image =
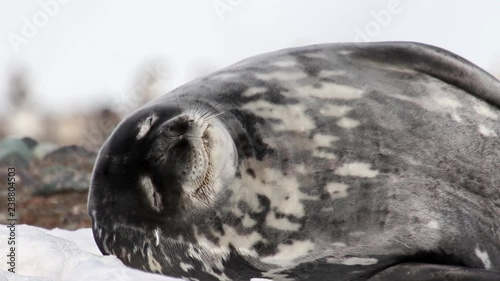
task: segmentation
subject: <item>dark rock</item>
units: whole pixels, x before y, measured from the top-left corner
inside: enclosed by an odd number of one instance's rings
[[[82,147],[73,145],[60,148],[47,154],[43,159],[35,161],[32,166],[32,174],[36,176],[39,182],[38,186],[33,192],[33,194],[49,194],[72,191],[87,191],[89,186],[92,170],[97,154],[97,152],[89,151]]]
[[[0,141],[0,166],[15,166],[21,168],[25,168],[29,166],[29,164],[33,158],[33,147],[31,141],[26,141],[26,142],[21,139],[11,138],[7,138]]]

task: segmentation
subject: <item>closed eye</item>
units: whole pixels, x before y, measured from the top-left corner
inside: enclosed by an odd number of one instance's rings
[[[141,123],[138,134],[136,138],[139,139],[143,138],[147,133],[150,129],[155,120],[154,116],[151,116],[147,118]]]

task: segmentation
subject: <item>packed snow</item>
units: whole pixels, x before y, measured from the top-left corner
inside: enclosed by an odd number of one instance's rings
[[[143,280],[148,281],[176,281],[181,279],[163,276],[129,268],[114,256],[103,256],[95,245],[91,229],[87,228],[74,231],[58,229],[48,230],[41,228],[25,225],[16,225],[16,274],[8,272],[8,259],[7,255],[10,247],[7,243],[10,232],[6,225],[0,225],[0,281],[8,280],[13,281],[64,281],[68,280],[123,281]]]

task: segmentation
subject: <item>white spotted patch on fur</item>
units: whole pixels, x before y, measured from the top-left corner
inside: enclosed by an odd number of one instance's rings
[[[438,221],[434,220],[431,220],[427,225],[428,228],[435,229],[439,229],[440,227]]]
[[[340,127],[348,129],[354,128],[360,125],[360,122],[356,120],[347,117],[343,117],[337,121],[337,125]]]
[[[462,120],[462,118],[457,114],[459,113],[453,112],[451,115],[452,119],[457,122],[461,122]]]
[[[380,171],[371,169],[371,164],[366,163],[354,162],[355,163],[351,163],[345,164],[335,170],[335,174],[342,176],[349,176],[367,178],[372,178],[376,177],[379,173],[379,172]]]
[[[159,246],[160,242],[160,238],[159,234],[160,230],[161,229],[157,228],[153,231],[155,238],[155,246]]]
[[[490,137],[497,136],[496,132],[492,129],[489,128],[482,124],[480,124],[478,128],[480,134],[485,135],[483,136]]]
[[[448,107],[456,109],[457,108],[462,107],[461,103],[458,101],[449,97],[434,97],[434,101],[439,105],[443,107]]]
[[[341,264],[350,266],[355,265],[371,265],[376,264],[378,263],[378,259],[372,258],[365,258],[353,257],[349,257],[347,258],[329,258],[328,257],[327,262],[333,264]]]
[[[268,89],[264,87],[250,87],[243,92],[242,96],[247,97],[249,97],[260,94],[265,93]]]
[[[285,68],[288,67],[292,67],[297,65],[297,63],[296,61],[292,59],[287,59],[289,60],[281,60],[275,61],[271,63],[272,65]]]
[[[179,265],[180,267],[183,271],[188,272],[190,270],[194,269],[194,267],[190,264],[182,262],[181,261]]]
[[[241,74],[234,72],[224,72],[226,73],[222,73],[216,74],[211,76],[212,79],[229,80],[237,78]]]
[[[301,226],[300,224],[291,222],[288,218],[284,217],[285,218],[277,218],[275,213],[270,211],[266,217],[266,226],[274,228],[285,231],[297,231],[299,230]]]
[[[313,136],[313,140],[314,142],[317,147],[331,147],[332,143],[332,142],[340,140],[339,139],[339,138],[335,136],[329,135],[320,134],[316,134]]]
[[[218,278],[218,280],[231,280],[223,273],[219,274],[213,270],[215,266],[220,272],[224,271],[224,266],[223,261],[227,260],[230,254],[227,244],[223,247],[219,247],[211,242],[203,236],[198,234],[198,231],[196,227],[194,227],[194,234],[198,245],[188,244],[188,248],[186,252],[188,256],[192,259],[199,261],[203,267],[202,270]],[[248,250],[242,249],[237,249],[241,252],[245,254],[249,254]]]
[[[270,206],[271,210],[287,215],[291,215],[301,219],[305,214],[303,200],[319,200],[318,196],[312,196],[302,192],[299,185],[298,179],[292,175],[284,175],[283,172],[277,169],[267,167],[260,162],[255,160],[250,160],[248,167],[254,169],[257,178],[248,177],[242,182],[235,180],[233,189],[239,191],[234,193],[232,200],[236,205],[241,201],[246,203],[254,211],[259,212],[261,207],[257,196],[264,196],[268,198],[270,202]],[[246,167],[242,167],[242,171],[246,170]]]
[[[411,69],[407,67],[396,66],[396,65],[388,63],[376,62],[369,62],[370,65],[375,67],[386,71],[403,73],[412,74],[416,73],[416,71]]]
[[[345,56],[349,55],[353,53],[353,51],[349,50],[340,50],[339,49],[338,54]]]
[[[127,249],[125,247],[121,247],[121,255],[122,259],[128,258],[127,257]]]
[[[305,174],[307,173],[307,169],[305,165],[302,163],[295,165],[295,169],[294,167],[295,172],[299,173],[300,174]]]
[[[91,215],[92,219],[93,218],[92,222],[93,226],[94,229],[98,229],[96,216],[97,212],[94,210],[92,210]]]
[[[233,206],[233,208],[231,208],[232,213],[236,215],[238,217],[240,217],[244,215],[242,211],[237,207],[239,206]]]
[[[250,217],[247,213],[243,218],[242,220],[242,224],[244,227],[249,228],[255,226],[256,222],[256,221],[251,218]]]
[[[239,234],[236,229],[231,226],[223,224],[224,236],[219,233],[212,233],[219,238],[219,247],[225,249],[229,249],[230,244],[240,251],[252,256],[257,256],[257,253],[252,248],[253,245],[259,242],[264,242],[266,241],[258,232],[254,231],[249,234]]]
[[[286,274],[280,273],[280,272],[284,270],[281,268],[275,268],[277,269],[270,270],[266,272],[263,273],[263,276],[267,279],[253,278],[252,281],[268,281],[269,278],[270,280],[277,281],[296,281],[296,279],[287,277]]]
[[[333,78],[337,76],[344,75],[345,73],[345,71],[333,70],[321,70],[318,75],[321,78],[327,78],[325,79]]]
[[[327,59],[330,60],[331,58],[327,55],[321,52],[316,52],[312,53],[308,53],[304,55],[307,57],[312,58]]]
[[[104,252],[110,254],[108,253],[112,253],[111,252],[107,245],[107,241],[105,241],[109,238],[108,237],[107,231],[104,235],[103,239],[102,240],[102,241]]]
[[[313,153],[313,157],[323,158],[326,159],[331,160],[335,160],[336,158],[336,156],[332,153],[318,150],[314,150]]]
[[[462,119],[458,113],[458,108],[462,108],[462,104],[458,101],[452,96],[431,96],[418,97],[401,95],[399,94],[385,93],[387,96],[398,99],[404,101],[412,103],[425,109],[434,112],[447,113],[453,120],[461,123]],[[434,83],[430,83],[426,85],[428,89],[429,93],[440,93],[438,94],[443,95],[446,93],[442,91]]]
[[[313,142],[315,146],[313,153],[313,156],[316,157],[328,159],[332,160],[337,158],[336,157],[333,153],[322,151],[324,150],[319,150],[320,147],[327,148],[331,147],[332,143],[332,142],[337,141],[340,139],[339,138],[335,136],[320,134],[315,134],[313,137]]]
[[[287,81],[295,81],[306,78],[308,77],[306,73],[298,71],[292,71],[294,72],[288,71],[276,71],[278,72],[264,73],[258,73],[254,76],[258,79],[268,81],[272,80]]]
[[[328,104],[326,105],[320,109],[320,113],[325,116],[340,117],[342,117],[346,115],[353,109],[351,106],[343,105],[336,105]]]
[[[498,114],[491,109],[486,105],[482,104],[476,104],[478,105],[474,106],[474,109],[478,114],[493,120],[498,120]]]
[[[305,107],[299,104],[286,106],[273,104],[263,100],[259,100],[244,105],[242,108],[249,110],[259,116],[265,118],[270,118],[279,120],[279,123],[271,125],[275,131],[285,131],[308,132],[316,127],[313,119],[305,113]]]
[[[352,100],[361,98],[363,94],[363,91],[359,89],[344,85],[340,85],[332,83],[323,83],[318,87],[314,87],[309,85],[303,86],[297,86],[297,92],[305,96],[321,98],[332,99]]]
[[[300,258],[305,257],[315,248],[315,244],[311,240],[307,240],[301,241],[296,240],[289,244],[282,244],[278,245],[276,254],[271,256],[266,257],[262,259],[262,262],[275,265],[282,266],[290,266],[295,264],[295,260]]]
[[[146,256],[147,256],[148,265],[151,272],[163,273],[162,272],[162,267],[160,263],[154,258],[152,251],[150,247],[148,247]]]
[[[475,255],[480,259],[486,269],[491,269],[492,267],[491,261],[489,257],[489,255],[487,251],[483,251],[478,247],[476,247],[475,251]]]
[[[349,187],[348,185],[341,183],[333,182],[331,182],[327,184],[325,188],[326,190],[329,194],[332,199],[334,199],[343,198],[347,196],[347,190]]]

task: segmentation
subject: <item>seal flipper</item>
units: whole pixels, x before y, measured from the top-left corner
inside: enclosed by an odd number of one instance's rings
[[[395,280],[416,281],[444,281],[448,280],[453,281],[500,281],[500,272],[458,266],[420,263],[403,263],[388,268],[369,279],[369,281],[391,281]]]

